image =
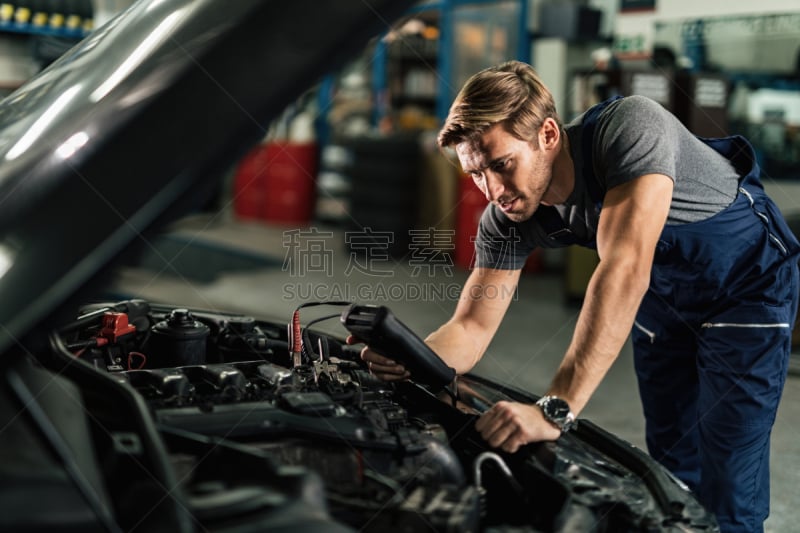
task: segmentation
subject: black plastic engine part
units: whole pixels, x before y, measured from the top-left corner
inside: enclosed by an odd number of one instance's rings
[[[206,341],[210,332],[210,328],[201,322],[195,320],[191,313],[185,309],[174,309],[166,319],[154,325],[151,329],[151,335],[149,343],[149,351],[167,366],[199,365],[205,363],[206,351]]]

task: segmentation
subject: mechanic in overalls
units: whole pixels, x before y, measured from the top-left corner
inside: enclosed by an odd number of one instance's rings
[[[512,299],[525,259],[537,247],[577,245],[596,247],[600,260],[589,282],[573,339],[546,395],[535,405],[499,401],[475,425],[489,444],[511,453],[528,442],[558,439],[584,407],[632,332],[635,362],[645,417],[648,452],[687,484],[717,517],[723,532],[761,531],[769,509],[769,439],[787,371],[792,329],[797,309],[799,245],[772,201],[765,195],[750,145],[741,137],[699,140],[662,106],[638,95],[601,103],[562,127],[551,94],[528,64],[509,62],[474,75],[458,94],[439,136],[440,147],[454,149],[462,168],[491,202],[481,217],[476,245],[476,265],[466,283],[453,317],[425,340],[459,374],[475,366],[496,331]],[[366,347],[362,354],[374,374],[389,381],[410,376],[404,367]]]

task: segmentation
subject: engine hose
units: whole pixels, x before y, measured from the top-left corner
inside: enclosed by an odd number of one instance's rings
[[[523,488],[514,477],[510,469],[504,460],[497,453],[488,451],[478,455],[474,462],[474,482],[479,495],[479,502],[481,515],[484,516],[486,509],[486,501],[487,489],[482,486],[482,467],[484,462],[490,460],[498,466],[509,482],[515,491],[522,494]]]

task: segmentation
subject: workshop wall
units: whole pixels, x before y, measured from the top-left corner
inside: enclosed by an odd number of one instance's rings
[[[27,39],[22,39],[14,35],[0,35],[0,91],[7,94],[18,87],[25,81],[39,71],[40,65],[30,53],[30,49]]]
[[[701,2],[693,0],[654,1],[655,6],[654,10],[638,10],[617,12],[605,11],[615,17],[613,28],[616,49],[629,55],[646,54],[651,52],[658,33],[657,24],[662,23],[671,26],[682,20],[707,19],[753,15],[800,13],[800,4],[794,0],[765,0],[757,2],[738,0],[708,0]],[[741,54],[741,50],[748,49],[753,53],[745,53],[741,60],[752,66],[757,66],[753,55],[756,42],[745,34],[733,39],[728,39],[726,44],[736,41],[735,50],[728,48],[730,53],[720,50],[718,60],[722,62]],[[758,44],[765,57],[769,55],[766,51],[777,53],[777,57],[784,57],[785,43],[782,39],[775,42],[760,41]],[[672,42],[680,49],[680,38]],[[797,39],[792,44],[789,48],[797,48]],[[666,39],[669,37],[665,34],[657,37]]]

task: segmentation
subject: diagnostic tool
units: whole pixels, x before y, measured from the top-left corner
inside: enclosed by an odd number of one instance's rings
[[[404,324],[385,306],[365,305],[353,304],[342,313],[341,322],[347,330],[359,340],[364,342],[377,352],[401,362],[411,373],[411,380],[432,386],[442,388],[452,383],[456,375],[455,370],[447,365],[429,346]]]

